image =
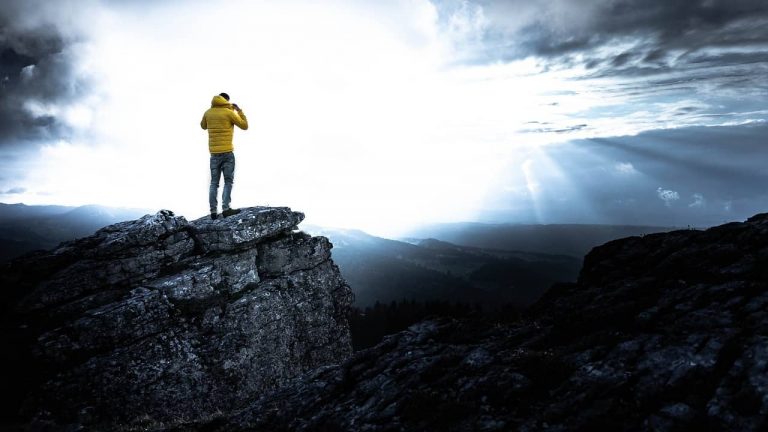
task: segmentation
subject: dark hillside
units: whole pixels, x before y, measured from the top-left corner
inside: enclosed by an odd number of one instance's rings
[[[473,319],[439,319],[423,322],[386,339],[377,346],[359,352],[340,366],[318,370],[285,388],[254,401],[248,409],[199,425],[190,425],[191,430],[222,431],[313,431],[318,430],[421,431],[766,431],[768,425],[768,214],[759,215],[743,223],[733,223],[701,231],[686,230],[617,240],[594,249],[587,256],[578,282],[554,286],[519,320],[506,324]]]
[[[456,245],[432,239],[422,240],[415,244],[375,237],[358,230],[331,229],[309,226],[304,229],[313,234],[326,236],[334,243],[333,256],[356,296],[354,305],[361,308],[371,307],[377,302],[386,304],[401,301],[478,303],[488,310],[510,305],[519,308],[529,305],[554,283],[575,281],[582,261],[571,256],[514,251],[490,250]]]
[[[609,225],[563,224],[535,225],[517,224],[452,223],[432,225],[413,230],[406,237],[419,239],[433,238],[459,245],[488,249],[533,252],[551,254],[566,254],[580,259],[594,247],[616,239],[669,231],[675,229],[667,227]]]

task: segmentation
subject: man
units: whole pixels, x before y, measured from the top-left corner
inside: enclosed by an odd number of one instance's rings
[[[209,191],[209,200],[211,219],[217,219],[217,199],[219,182],[222,173],[224,177],[224,186],[222,194],[222,216],[225,217],[239,213],[239,209],[230,208],[231,194],[233,183],[235,164],[232,141],[235,125],[244,130],[248,130],[248,124],[246,116],[237,104],[230,104],[228,93],[222,93],[213,97],[210,108],[204,114],[200,125],[204,130],[208,130],[209,141],[211,180]]]

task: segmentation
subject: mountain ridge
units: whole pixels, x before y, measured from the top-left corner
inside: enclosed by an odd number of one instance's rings
[[[77,207],[61,206],[31,206],[23,204],[10,204],[0,203],[0,262],[9,259],[16,257],[23,253],[38,249],[50,249],[62,242],[89,235],[101,228],[108,225],[137,218],[152,212],[141,209],[123,208],[115,208],[97,205],[86,205]]]
[[[488,250],[441,243],[441,247],[427,240],[424,244],[416,244],[373,236],[359,230],[323,228],[310,225],[302,228],[313,234],[327,236],[335,246],[333,253],[335,259],[356,295],[355,307],[369,307],[377,302],[384,303],[406,300],[458,302],[472,304],[476,303],[488,309],[511,305],[521,307],[529,304],[554,282],[565,282],[575,280],[581,261],[564,255],[527,253],[520,251]]]
[[[403,239],[422,238],[433,238],[459,245],[487,249],[512,250],[570,255],[578,258],[582,257],[594,247],[618,238],[677,230],[681,228],[657,226],[628,225],[576,224],[525,224],[503,223],[460,222],[428,225],[411,230],[404,235]]]

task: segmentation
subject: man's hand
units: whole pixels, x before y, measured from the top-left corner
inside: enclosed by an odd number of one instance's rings
[[[239,112],[242,111],[238,105],[233,103],[232,105],[235,110]]]

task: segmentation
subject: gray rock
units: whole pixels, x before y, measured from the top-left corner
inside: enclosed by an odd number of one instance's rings
[[[195,234],[203,251],[227,251],[247,249],[266,239],[270,238],[294,229],[305,218],[302,213],[292,211],[288,208],[255,207],[245,209],[239,214],[222,219],[213,220],[207,217],[196,220],[193,225]]]
[[[167,210],[103,228],[90,237],[68,242],[49,252],[31,254],[8,264],[2,274],[3,285],[12,291],[11,313],[3,320],[4,341],[12,341],[11,352],[3,360],[16,376],[6,379],[21,403],[10,407],[19,410],[22,421],[63,430],[68,425],[104,430],[120,427],[141,428],[209,418],[216,413],[230,411],[317,367],[341,362],[352,354],[347,316],[353,295],[330,258],[331,244],[327,239],[294,232],[304,215],[286,208],[254,207],[226,219],[211,220],[207,217],[191,222]]]

